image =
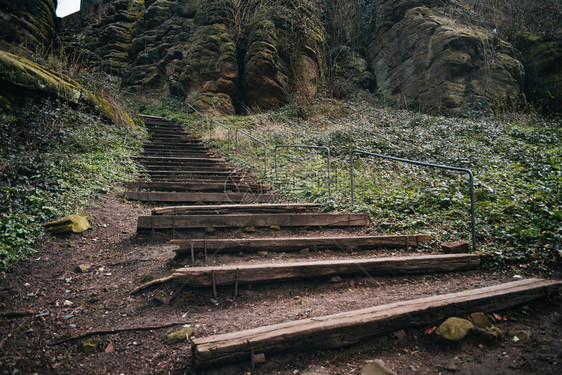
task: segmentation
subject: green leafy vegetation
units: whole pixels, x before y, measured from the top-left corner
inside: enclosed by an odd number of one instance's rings
[[[233,129],[240,128],[268,144],[269,163],[266,179],[280,191],[290,195],[295,199],[320,202],[328,209],[361,211],[370,213],[380,233],[401,233],[428,232],[436,236],[437,241],[456,240],[471,240],[469,187],[467,174],[422,167],[363,156],[356,157],[354,164],[355,206],[350,204],[350,152],[355,149],[409,159],[470,169],[475,174],[475,184],[478,250],[490,255],[488,263],[490,267],[509,267],[547,270],[560,260],[562,237],[562,129],[560,118],[546,118],[533,114],[515,114],[498,117],[452,118],[426,115],[404,110],[392,110],[381,103],[358,99],[354,102],[323,100],[307,107],[286,107],[276,112],[243,117],[221,117],[220,121]],[[326,157],[322,151],[291,149],[280,149],[278,179],[274,176],[273,148],[274,144],[298,144],[328,146],[331,151],[331,198],[327,192]],[[263,169],[263,147],[246,139],[235,158],[231,152],[231,161],[259,172]],[[226,154],[226,143],[224,139],[215,142]]]
[[[0,267],[3,268],[31,253],[34,242],[43,232],[42,224],[49,220],[79,210],[96,194],[108,191],[113,183],[132,180],[137,172],[130,156],[139,151],[142,145],[143,134],[141,130],[125,126],[109,125],[96,116],[70,107],[45,100],[41,102],[28,101],[12,113],[0,112],[0,132],[3,136],[0,140]]]

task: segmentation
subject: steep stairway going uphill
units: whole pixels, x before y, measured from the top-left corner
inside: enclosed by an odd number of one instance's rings
[[[239,285],[300,282],[309,284],[324,283],[331,277],[367,277],[371,279],[414,274],[458,273],[479,269],[481,256],[474,254],[417,254],[409,251],[431,241],[431,236],[420,234],[386,236],[369,234],[369,218],[363,214],[321,212],[321,205],[308,203],[279,203],[279,195],[272,192],[269,186],[246,177],[179,125],[159,117],[142,116],[151,135],[143,153],[137,159],[148,179],[129,184],[131,190],[123,194],[129,199],[157,205],[149,215],[138,217],[137,234],[160,239],[172,244],[181,263],[188,266],[176,268],[166,280],[174,284],[174,293],[167,296],[167,303],[187,289],[212,288],[213,301],[217,300],[217,287],[223,292],[234,286],[234,297],[238,296]],[[520,281],[409,300],[356,310],[344,310],[335,314],[294,321],[274,322],[252,329],[199,336],[192,341],[192,365],[201,368],[237,361],[252,361],[257,352],[269,355],[303,349],[311,350],[346,346],[399,329],[437,323],[451,314],[469,314],[474,311],[492,312],[553,295],[562,286],[561,282],[531,279]],[[401,249],[400,257],[387,249]],[[256,262],[254,254],[261,254],[261,259]],[[234,262],[232,254],[239,255]],[[301,261],[304,253],[308,260]]]
[[[268,194],[269,187],[247,179],[242,175],[231,168],[222,157],[214,156],[207,147],[191,133],[186,131],[179,125],[160,117],[146,116],[141,116],[149,133],[149,139],[143,153],[135,159],[142,165],[142,171],[149,179],[126,184],[132,191],[127,191],[123,194],[129,199],[144,202],[179,203],[219,203],[223,202],[238,203],[254,199],[259,196],[258,200],[272,199],[272,195]]]

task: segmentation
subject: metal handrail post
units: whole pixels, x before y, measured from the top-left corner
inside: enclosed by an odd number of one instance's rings
[[[321,149],[326,150],[327,154],[327,167],[328,187],[328,191],[330,199],[331,197],[331,180],[330,157],[330,149],[326,146],[320,146],[298,145],[275,145],[274,148],[275,152],[274,156],[275,164],[275,178],[278,179],[278,169],[277,152],[278,148],[298,148],[317,149]]]
[[[238,153],[238,134],[239,132],[247,136],[253,140],[263,145],[264,149],[264,176],[268,175],[267,174],[267,147],[266,143],[247,133],[237,128],[235,132],[235,155],[239,154]]]
[[[472,243],[472,247],[473,251],[476,251],[476,220],[475,209],[474,186],[474,179],[473,172],[469,169],[449,166],[430,163],[410,160],[401,158],[378,154],[360,150],[352,150],[350,157],[350,172],[351,194],[351,202],[354,206],[354,182],[353,159],[355,154],[362,154],[381,158],[394,161],[403,162],[411,164],[436,168],[449,170],[467,173],[469,177],[469,186],[471,206],[471,221]]]

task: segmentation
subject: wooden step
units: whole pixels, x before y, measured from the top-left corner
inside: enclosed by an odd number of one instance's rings
[[[248,188],[253,189],[252,185],[253,181],[244,180],[239,177],[234,177],[228,178],[229,185],[224,186],[224,182],[228,179],[224,177],[215,177],[211,176],[203,178],[191,176],[155,176],[151,175],[149,179],[151,183],[165,184],[169,186],[171,184],[175,185],[189,183],[214,184],[223,184],[223,189],[199,190],[194,190],[192,189],[186,190],[182,188],[178,189],[171,189],[167,188],[163,189],[154,189],[152,190],[171,191],[233,191],[235,190],[242,191]],[[242,188],[237,188],[237,186],[242,186]],[[146,189],[152,189],[151,187]]]
[[[368,224],[368,216],[363,214],[340,214],[318,213],[298,213],[296,214],[236,214],[214,215],[163,215],[139,216],[137,228],[140,230],[145,229],[191,229],[212,227],[217,228],[269,227],[271,226],[288,227],[337,227],[364,226]]]
[[[152,142],[144,145],[144,150],[158,150],[164,148],[172,150],[203,150],[205,151],[210,149],[204,146],[204,145],[189,143],[176,144],[167,142]]]
[[[184,170],[180,171],[174,170],[160,170],[154,169],[150,170],[140,170],[139,173],[143,173],[153,175],[160,175],[164,176],[168,175],[179,176],[199,176],[203,178],[210,176],[214,176],[226,178],[230,176],[241,176],[243,175],[237,172],[227,171],[214,171],[213,169],[201,170]]]
[[[181,152],[165,150],[163,151],[143,151],[141,156],[146,157],[177,157],[200,158],[208,158],[212,157],[212,154],[204,151],[198,152],[185,152],[183,151]]]
[[[128,199],[142,202],[153,203],[207,203],[211,204],[228,203],[259,203],[282,202],[287,198],[277,194],[262,193],[260,194],[251,192],[233,193],[217,192],[219,193],[207,192],[160,192],[138,191],[126,191],[122,194]]]
[[[181,146],[188,145],[189,147],[209,149],[198,139],[194,138],[188,138],[180,141],[175,138],[153,138],[149,139],[145,146]]]
[[[237,191],[241,192],[249,190],[257,192],[271,190],[267,185],[253,184],[242,182],[241,183],[229,182],[227,180],[224,182],[200,182],[196,181],[174,182],[142,182],[144,181],[126,183],[123,185],[130,189],[145,189],[163,191],[188,192],[218,192]]]
[[[398,235],[390,236],[318,237],[280,238],[213,239],[172,240],[171,243],[178,246],[174,251],[179,254],[190,254],[192,245],[195,252],[202,252],[205,248],[211,252],[226,252],[230,253],[268,251],[270,252],[291,251],[299,251],[305,248],[315,248],[323,250],[327,249],[334,250],[355,250],[379,248],[414,248],[423,243],[432,240],[432,235]]]
[[[197,138],[193,138],[191,135],[179,133],[174,135],[162,135],[152,134],[148,140],[147,144],[158,143],[170,142],[177,143],[192,143],[198,145],[202,145],[201,140]]]
[[[232,169],[225,166],[184,166],[178,165],[168,166],[156,165],[152,165],[142,164],[143,170],[140,170],[139,173],[146,173],[155,172],[157,173],[161,171],[172,174],[175,173],[198,174],[209,174],[211,175],[215,173],[219,175],[229,176],[231,173],[235,175],[240,174],[237,172],[232,172]]]
[[[180,134],[183,135],[188,135],[194,137],[193,133],[187,132],[181,128],[161,127],[159,127],[157,128],[148,129],[152,136],[153,135],[166,136],[170,135],[172,136]]]
[[[176,206],[156,208],[152,210],[152,215],[178,215],[201,214],[216,214],[239,213],[243,212],[248,213],[269,213],[292,212],[305,212],[318,210],[321,206],[320,204],[304,203],[299,203],[295,204],[240,204],[218,205],[211,206],[207,205]]]
[[[191,162],[195,164],[202,163],[219,163],[224,162],[224,158],[212,157],[177,157],[163,156],[165,157],[157,156],[146,156],[140,155],[138,156],[133,156],[133,159],[139,160],[154,161],[160,161],[183,162]]]
[[[211,175],[185,174],[178,171],[176,174],[169,174],[153,173],[149,172],[145,173],[151,178],[149,179],[151,182],[160,181],[165,181],[176,182],[187,181],[212,182],[216,182],[220,183],[225,182],[235,182],[241,184],[245,184],[249,183],[252,184],[255,182],[243,178],[242,176],[238,175],[229,174],[225,175]]]
[[[337,275],[353,275],[362,274],[374,277],[380,276],[463,271],[479,268],[480,264],[480,256],[475,254],[448,254],[444,255],[433,255],[360,259],[331,260],[321,261],[283,263],[267,264],[243,264],[228,266],[190,267],[177,269],[172,275],[175,282],[181,283],[194,287],[208,287],[214,285],[220,286],[225,285],[262,283],[300,279],[325,277]]]
[[[147,144],[143,147],[145,151],[150,150],[160,150],[164,149],[176,151],[177,150],[184,151],[182,150],[193,151],[206,151],[210,149],[202,145],[186,143],[184,144],[179,144],[173,145],[162,142],[161,144],[159,143],[155,144],[153,143]]]
[[[374,307],[331,315],[293,321],[202,338],[195,338],[192,345],[193,361],[195,367],[204,367],[238,361],[249,360],[251,352],[269,354],[307,350],[330,349],[348,346],[372,338],[385,335],[398,330],[416,327],[427,327],[440,323],[450,316],[465,316],[475,311],[487,313],[513,307],[555,294],[559,294],[562,282],[538,279],[528,279],[494,286],[388,304]]]

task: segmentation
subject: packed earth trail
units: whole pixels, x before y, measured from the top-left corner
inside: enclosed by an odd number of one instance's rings
[[[138,160],[145,179],[127,185],[124,193],[102,195],[92,203],[87,214],[94,228],[82,234],[46,236],[37,244],[37,255],[0,274],[0,370],[4,373],[65,374],[69,373],[248,374],[357,374],[376,359],[382,359],[387,367],[400,374],[431,373],[518,373],[559,374],[562,349],[560,281],[525,277],[515,281],[511,275],[482,271],[478,254],[442,254],[440,250],[419,247],[430,239],[428,235],[384,236],[373,232],[367,215],[323,212],[317,204],[291,202],[268,186],[237,170],[182,127],[161,117],[142,116],[151,136]],[[435,327],[451,316],[474,319],[480,311],[503,333],[502,338],[474,334],[463,342],[447,343],[436,339]]]

